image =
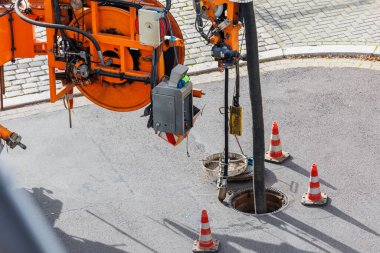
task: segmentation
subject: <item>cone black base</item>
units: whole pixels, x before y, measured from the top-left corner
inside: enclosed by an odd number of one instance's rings
[[[301,204],[302,204],[306,206],[323,206],[327,204],[328,198],[327,194],[323,193],[321,193],[321,200],[317,201],[313,201],[308,199],[307,194],[308,193],[304,193],[301,200]]]
[[[209,249],[205,249],[201,248],[197,245],[199,245],[199,240],[195,240],[193,244],[193,252],[218,252],[219,250],[219,240],[213,239],[214,245]]]
[[[274,158],[269,155],[270,151],[266,152],[265,157],[265,161],[268,162],[279,164],[283,163],[283,162],[289,158],[290,158],[290,154],[287,152],[283,151],[282,154],[283,154],[282,156],[278,158]]]

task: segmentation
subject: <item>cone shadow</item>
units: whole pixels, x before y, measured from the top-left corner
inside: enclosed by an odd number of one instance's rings
[[[327,204],[329,205],[322,209],[324,210],[335,216],[340,218],[349,223],[363,230],[376,236],[379,236],[379,233],[360,222],[354,218],[348,215],[334,206],[330,205],[330,203]]]
[[[357,253],[360,252],[343,243],[324,233],[292,217],[285,213],[279,213],[274,216],[264,216],[259,218],[276,227],[294,235],[296,234],[288,229],[289,225],[293,227],[302,231],[302,233],[298,233],[297,237],[301,238],[301,234],[308,234],[329,245],[339,251],[347,253]],[[321,250],[328,252],[328,251],[319,246],[303,237],[303,240],[317,247]]]
[[[300,166],[294,162],[292,157],[290,157],[283,165],[288,168],[292,170],[305,176],[306,177],[310,177],[310,171]],[[337,188],[332,185],[324,180],[320,178],[319,179],[320,183],[330,188],[330,189],[337,190]]]
[[[212,227],[211,230],[213,238],[220,240],[221,244],[219,252],[232,253],[239,253],[242,251],[233,245],[238,245],[242,247],[250,252],[283,252],[306,253],[310,253],[313,251],[308,251],[297,248],[287,243],[275,244],[268,243],[242,237],[228,235],[216,233],[213,233]],[[162,222],[150,218],[150,219],[163,226],[174,233],[187,238],[192,241],[198,239],[199,235],[197,231],[183,224],[167,219],[163,219]]]

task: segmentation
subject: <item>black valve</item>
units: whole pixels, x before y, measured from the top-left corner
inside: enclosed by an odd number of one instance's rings
[[[222,60],[225,61],[226,64],[233,64],[235,60],[235,58],[238,58],[240,54],[237,51],[231,50],[226,46],[220,46],[216,45],[212,47],[212,52],[211,54],[214,59],[218,61]]]

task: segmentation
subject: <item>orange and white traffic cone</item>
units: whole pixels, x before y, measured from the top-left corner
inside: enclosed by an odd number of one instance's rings
[[[321,193],[320,188],[320,184],[319,180],[318,173],[317,165],[314,163],[311,168],[310,174],[310,178],[307,192],[303,194],[301,201],[302,205],[320,206],[325,205],[327,202],[328,197],[325,193]]]
[[[193,252],[218,252],[219,248],[219,241],[215,239],[212,238],[211,231],[209,224],[208,216],[206,210],[202,211],[201,221],[201,225],[199,239],[194,241],[193,250]]]
[[[288,152],[284,152],[282,149],[279,133],[278,125],[276,121],[274,121],[272,127],[272,131],[270,141],[270,146],[269,151],[266,152],[265,156],[265,160],[269,162],[277,163],[281,163],[283,162],[291,156]]]

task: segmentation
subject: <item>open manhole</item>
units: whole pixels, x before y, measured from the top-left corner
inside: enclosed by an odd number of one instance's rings
[[[286,195],[277,189],[269,188],[266,189],[266,206],[267,212],[264,214],[255,214],[254,193],[251,187],[250,189],[246,189],[232,194],[229,199],[229,203],[230,207],[231,207],[237,211],[245,213],[251,215],[260,215],[273,214],[278,212],[284,209],[288,204],[288,199]]]

